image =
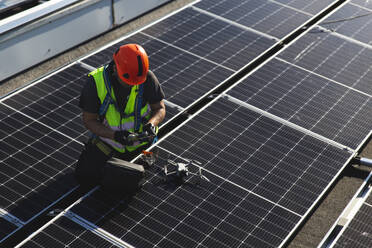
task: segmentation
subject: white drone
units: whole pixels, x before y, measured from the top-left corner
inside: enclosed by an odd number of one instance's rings
[[[205,176],[202,173],[201,163],[197,161],[191,160],[190,160],[186,163],[176,162],[168,159],[167,162],[168,162],[164,167],[163,171],[164,175],[164,181],[169,182],[171,178],[175,179],[182,183],[186,181],[186,177],[187,177],[191,174],[197,176],[199,180],[201,179],[210,182],[210,180]],[[198,173],[191,172],[189,171],[189,167],[190,165],[194,165],[194,166],[199,168]],[[172,165],[173,169],[169,170],[167,166]]]

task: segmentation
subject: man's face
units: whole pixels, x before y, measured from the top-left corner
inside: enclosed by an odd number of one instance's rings
[[[122,87],[126,88],[130,88],[132,86],[128,84],[121,80],[121,79],[118,75],[116,67],[116,66],[114,63],[113,69],[115,78],[116,78]]]

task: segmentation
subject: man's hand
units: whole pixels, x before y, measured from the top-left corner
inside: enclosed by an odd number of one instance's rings
[[[128,138],[129,134],[130,134],[129,132],[124,130],[125,131],[115,131],[114,136],[114,140],[119,143],[123,145],[129,145]]]
[[[143,130],[145,133],[146,131],[148,135],[151,136],[155,136],[157,135],[156,131],[156,128],[152,123],[148,123],[144,125]]]
[[[104,125],[103,124],[99,119],[99,115],[96,113],[83,112],[82,116],[85,127],[89,130],[94,134],[101,137],[112,139],[114,139],[114,131],[108,127]]]

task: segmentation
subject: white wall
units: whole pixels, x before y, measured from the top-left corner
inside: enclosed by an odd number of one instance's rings
[[[54,56],[81,43],[113,28],[114,26],[122,24],[170,0],[85,0],[52,14],[32,22],[20,25],[18,19],[8,25],[13,25],[11,30],[0,34],[0,81],[10,77]],[[20,26],[13,28],[15,23]],[[116,15],[112,19],[112,13]]]

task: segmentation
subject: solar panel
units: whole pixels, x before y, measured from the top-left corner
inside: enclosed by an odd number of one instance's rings
[[[149,170],[148,180],[141,192],[128,203],[124,200],[116,202],[104,193],[99,190],[71,209],[74,213],[136,247],[192,247],[196,246],[203,247],[276,247],[282,244],[339,172],[351,155],[347,151],[334,147],[225,99],[219,99],[158,144],[159,160],[156,167]],[[160,168],[166,163],[168,159],[179,161],[190,159],[200,162],[211,183],[202,183],[199,188],[185,185],[178,187],[170,187],[166,184],[162,184]],[[190,178],[190,183],[196,178]]]
[[[75,64],[49,77],[22,91],[18,92],[10,97],[2,101],[6,105],[19,111],[31,118],[36,120],[66,135],[71,138],[81,142],[85,141],[87,136],[86,130],[83,126],[81,118],[81,110],[78,106],[78,103],[81,90],[83,86],[81,80],[90,71],[76,64]]]
[[[341,83],[370,95],[372,94],[372,88],[369,79],[371,75],[369,64],[371,53],[371,49],[356,43],[341,38],[337,36],[332,35],[332,33],[323,32],[319,33],[315,29],[314,33],[309,33],[295,43],[288,49],[287,49],[280,54],[279,57],[291,63]]]
[[[346,36],[357,41],[363,42],[366,46],[370,48],[372,37],[371,33],[372,31],[372,21],[371,17],[372,5],[369,1],[352,1],[347,4],[334,13],[320,24],[323,27],[332,31]]]
[[[0,104],[1,122],[0,142],[1,180],[0,193],[1,201],[1,210],[19,219],[25,223],[33,218],[46,208],[69,192],[76,184],[72,175],[72,167],[76,157],[74,157],[80,149],[80,144],[60,133],[44,125],[37,121],[9,108],[3,104]],[[13,230],[9,225],[9,232]]]
[[[365,139],[372,127],[371,114],[372,100],[370,96],[339,84],[330,79],[324,77],[310,71],[304,69],[282,59],[273,59],[233,88],[227,94],[242,101],[301,126],[307,129],[354,149]]]
[[[370,1],[362,0],[353,0],[349,1],[353,4],[356,4],[360,6],[370,8],[371,10],[372,6],[372,3]]]
[[[101,190],[91,196],[73,210],[83,217],[95,223],[100,227],[136,247],[183,247],[239,247],[246,247],[246,243],[259,246],[269,242],[280,243],[281,238],[270,232],[267,227],[276,228],[276,232],[282,236],[287,232],[286,228],[294,226],[299,217],[271,203],[232,184],[227,183],[219,177],[206,173],[213,183],[207,188],[196,190],[188,188],[180,188],[174,191],[170,191],[161,187],[157,188],[152,185],[145,188],[128,206],[124,201],[115,205],[107,204],[107,200]],[[263,235],[266,239],[262,241]]]
[[[254,29],[277,38],[283,38],[303,24],[313,16],[336,1],[333,0],[321,1],[306,1],[302,0],[298,1],[279,0],[273,1],[268,1],[246,0],[247,1],[236,0],[232,1],[222,0],[217,1],[213,0],[202,0],[194,6],[219,16]]]
[[[88,71],[77,65],[73,65],[65,70],[54,75],[36,84],[3,99],[0,104],[0,120],[1,125],[0,138],[1,184],[0,188],[1,208],[6,214],[21,221],[19,227],[36,217],[49,206],[62,198],[77,186],[73,174],[73,167],[82,147],[79,140],[83,140],[86,133],[80,118],[80,110],[77,106],[77,99],[81,86],[78,81]],[[11,224],[5,234],[10,234],[14,229]]]
[[[372,128],[371,113],[371,102],[372,86],[370,82],[370,67],[371,49],[328,32],[320,32],[315,28],[284,50],[275,58],[263,66],[227,93],[240,100],[283,118],[354,149],[358,147]]]
[[[248,63],[273,45],[275,41],[259,34],[235,25],[213,17],[197,11],[191,8],[188,8],[177,14],[170,17],[159,23],[154,25],[147,29],[143,30],[144,33],[192,53],[232,69],[239,70]]]

